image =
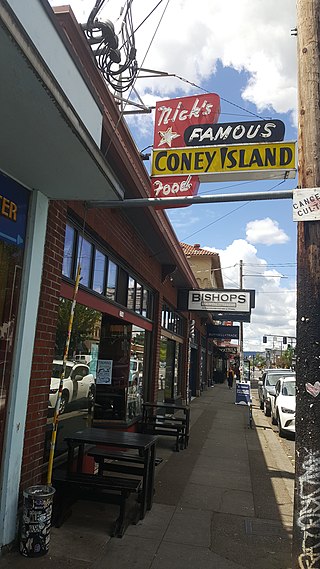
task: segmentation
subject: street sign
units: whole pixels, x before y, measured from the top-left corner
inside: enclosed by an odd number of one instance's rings
[[[320,220],[320,188],[306,188],[302,189],[293,189],[293,221],[311,221]]]
[[[159,149],[154,150],[152,158],[152,168],[151,175],[157,177],[166,176],[199,175],[200,181],[208,182],[213,181],[244,180],[256,179],[283,178],[285,173],[287,178],[294,178],[296,174],[295,163],[295,142],[276,142],[267,144],[253,144],[229,145]]]

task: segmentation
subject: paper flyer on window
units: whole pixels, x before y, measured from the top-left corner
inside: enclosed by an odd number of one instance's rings
[[[111,385],[112,383],[112,374],[113,360],[98,360],[97,368],[96,383],[98,384],[102,384]]]

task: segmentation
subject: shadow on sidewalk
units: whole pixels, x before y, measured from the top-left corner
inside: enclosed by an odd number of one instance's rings
[[[72,515],[60,529],[52,528],[50,550],[44,558],[26,559],[16,552],[9,553],[0,560],[0,568],[31,569],[91,569],[234,569],[290,569],[292,520],[293,468],[269,422],[255,404],[253,409],[254,429],[248,428],[248,408],[234,405],[235,389],[229,391],[223,383],[207,390],[191,403],[191,433],[189,446],[185,451],[173,452],[172,438],[160,438],[156,455],[164,460],[156,469],[156,488],[153,508],[137,526],[129,526],[123,539],[110,538],[110,527],[117,514],[113,506],[79,501],[74,507]]]

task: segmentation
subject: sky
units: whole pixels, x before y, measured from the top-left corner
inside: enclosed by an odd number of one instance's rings
[[[144,77],[141,71],[132,89],[123,95],[131,100],[139,96],[145,105],[153,107],[158,100],[216,92],[221,98],[220,122],[280,119],[285,123],[285,141],[297,141],[297,100],[296,37],[291,34],[296,25],[295,0],[226,0],[222,2],[217,0],[132,0],[133,29],[138,28],[134,36],[139,67],[173,74],[173,77]],[[281,337],[296,337],[296,224],[292,219],[292,200],[268,200],[194,205],[186,208],[167,209],[167,214],[179,240],[192,245],[198,243],[202,247],[219,253],[225,288],[240,288],[240,260],[243,260],[243,288],[256,290],[256,307],[252,312],[251,323],[244,323],[244,351],[263,351],[267,347],[282,347]],[[200,183],[199,194],[265,192],[294,189],[297,185],[297,179],[236,182]],[[125,117],[138,149],[147,153],[152,152],[154,121],[154,113],[129,115]],[[111,20],[118,34],[122,21],[121,10],[126,4],[125,0],[106,0],[98,16],[100,20]],[[69,0],[78,22],[85,23],[94,5],[94,0]],[[60,0],[50,0],[52,6],[67,3]],[[150,160],[143,163],[150,172]],[[262,337],[267,335],[268,343],[263,345]]]

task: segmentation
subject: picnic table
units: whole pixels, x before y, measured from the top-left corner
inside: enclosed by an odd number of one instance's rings
[[[142,432],[156,435],[175,436],[175,449],[178,453],[180,449],[186,449],[189,441],[190,421],[190,408],[189,406],[177,403],[155,402],[144,402],[142,406],[143,411],[142,416]]]
[[[141,520],[145,515],[147,510],[151,509],[153,501],[157,436],[146,434],[109,430],[97,428],[86,428],[65,437],[68,448],[68,459],[66,471],[54,470],[53,475],[53,482],[60,491],[60,502],[56,519],[56,525],[60,526],[63,521],[66,508],[78,498],[104,501],[120,504],[120,513],[115,525],[113,534],[121,538],[130,520],[126,514],[127,500],[131,494],[137,494],[139,499],[138,516]],[[84,462],[85,456],[92,456],[98,465],[98,473],[88,473],[84,471]],[[76,448],[78,453],[76,458]]]

